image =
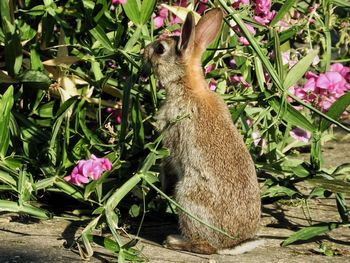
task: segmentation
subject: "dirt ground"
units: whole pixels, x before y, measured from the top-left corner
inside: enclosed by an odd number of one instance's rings
[[[335,230],[310,242],[300,243],[281,248],[280,243],[295,231],[308,224],[305,216],[306,208],[300,201],[292,204],[274,204],[264,205],[260,229],[258,236],[266,241],[263,245],[248,253],[236,256],[218,255],[201,255],[168,250],[160,246],[164,233],[163,229],[169,226],[150,225],[146,224],[145,228],[147,239],[143,239],[136,246],[142,250],[142,255],[150,262],[206,262],[210,263],[229,262],[242,262],[246,263],[267,262],[281,263],[286,262],[318,262],[350,262],[350,228],[344,228]],[[22,221],[17,215],[8,213],[0,213],[0,263],[42,263],[46,262],[61,263],[70,263],[83,262],[77,252],[66,248],[65,243],[70,243],[82,228],[76,223],[61,219],[56,219],[45,221]],[[340,134],[335,141],[328,142],[324,148],[324,157],[326,166],[332,166],[347,162],[350,163],[350,135]],[[313,219],[318,219],[312,223],[335,221],[339,219],[334,199],[327,199],[323,200],[312,200],[309,204],[310,213]],[[117,262],[117,258],[107,254],[106,250],[94,246],[95,252],[89,262]],[[316,252],[321,241],[330,246],[341,255],[331,257]]]

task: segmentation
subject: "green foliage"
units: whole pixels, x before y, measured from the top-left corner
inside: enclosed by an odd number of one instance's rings
[[[0,4],[1,21],[0,30],[0,70],[0,210],[27,214],[42,219],[60,216],[53,207],[44,209],[38,204],[49,197],[63,194],[68,200],[77,202],[76,209],[84,208],[90,221],[76,242],[80,252],[85,259],[92,257],[91,241],[117,254],[119,262],[142,260],[139,252],[132,248],[138,241],[133,239],[124,245],[120,237],[119,227],[128,216],[142,219],[147,210],[165,214],[163,207],[179,206],[158,189],[159,161],[170,153],[160,145],[162,137],[154,128],[154,117],[164,97],[164,91],[156,88],[156,81],[152,75],[145,79],[141,50],[157,36],[166,32],[165,27],[155,28],[151,14],[159,10],[155,0],[128,0],[126,4],[113,6],[108,0],[22,1],[2,0]],[[255,161],[259,177],[264,183],[262,200],[322,197],[325,191],[334,194],[341,221],[312,226],[302,229],[283,242],[284,246],[299,240],[306,240],[335,228],[347,226],[349,212],[345,198],[350,190],[349,166],[345,164],[333,169],[324,169],[322,162],[322,143],[331,132],[331,127],[339,126],[349,133],[350,129],[341,120],[342,114],[348,109],[350,102],[349,92],[340,97],[326,112],[290,93],[290,87],[304,84],[303,77],[306,71],[326,72],[335,61],[349,61],[349,51],[342,47],[350,42],[346,29],[342,28],[343,19],[334,10],[335,6],[349,16],[349,5],[339,1],[323,1],[317,15],[308,11],[309,5],[307,1],[274,1],[273,6],[278,12],[269,25],[262,25],[254,21],[246,6],[237,11],[225,1],[212,1],[227,13],[222,31],[203,57],[203,66],[214,65],[214,69],[205,75],[208,81],[215,81],[218,93],[222,95],[230,109],[233,120],[241,131]],[[82,186],[75,186],[65,180],[79,160],[89,159],[92,154],[110,159],[114,167],[99,179]],[[296,127],[311,132],[311,140],[304,142],[295,140],[289,133]],[[291,68],[283,62],[283,55],[288,49],[298,53],[296,64]],[[303,17],[286,29],[282,29],[278,23],[291,18],[297,10]],[[113,238],[98,237],[93,231],[106,223]],[[302,193],[296,184],[304,180],[315,186],[309,193]],[[301,148],[309,150],[309,161],[298,159],[293,155]],[[248,84],[232,82],[231,76],[241,76]],[[239,36],[245,36],[251,45],[246,46],[239,44]],[[340,27],[336,42],[329,33]],[[234,31],[229,23],[236,23],[241,32]],[[247,22],[256,29],[255,35],[248,30]],[[67,208],[70,217],[79,220],[74,212]],[[179,24],[168,26],[172,31],[180,28]],[[317,56],[321,59],[319,64],[312,65]],[[207,226],[224,234],[225,230]],[[235,60],[235,66],[228,65],[231,59]],[[303,106],[302,112],[294,106]],[[296,42],[302,48],[295,48]]]

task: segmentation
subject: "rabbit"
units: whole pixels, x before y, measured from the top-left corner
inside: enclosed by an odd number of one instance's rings
[[[164,161],[170,175],[177,177],[174,192],[175,200],[187,211],[210,225],[221,229],[235,238],[231,238],[223,234],[213,230],[191,217],[183,211],[178,211],[180,235],[169,235],[164,242],[165,247],[172,249],[204,254],[212,254],[239,246],[243,242],[254,239],[259,226],[261,209],[260,192],[254,164],[249,152],[240,134],[232,122],[231,116],[226,104],[218,94],[210,90],[204,78],[203,70],[201,66],[201,56],[220,30],[223,17],[222,9],[216,8],[207,12],[196,25],[192,12],[188,13],[184,22],[180,36],[171,36],[163,37],[145,47],[144,52],[144,59],[150,63],[155,75],[165,89],[166,97],[156,116],[156,122],[163,135],[163,145],[170,150],[170,156]]]

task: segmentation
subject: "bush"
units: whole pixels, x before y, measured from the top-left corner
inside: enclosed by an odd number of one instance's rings
[[[349,224],[344,194],[350,193],[349,164],[325,170],[322,161],[322,143],[332,135],[332,127],[337,126],[349,132],[349,128],[340,120],[348,118],[347,108],[350,103],[350,68],[345,65],[349,62],[349,4],[339,0],[305,1],[285,1],[237,0],[232,3],[221,0],[210,3],[206,1],[183,1],[159,5],[153,0],[112,0],[83,1],[67,0],[21,1],[3,0],[0,4],[2,22],[0,28],[0,104],[2,114],[0,118],[0,211],[13,211],[44,219],[59,215],[52,205],[44,209],[40,204],[47,201],[50,196],[60,195],[62,208],[72,201],[75,207],[68,207],[65,211],[81,208],[89,211],[87,215],[91,220],[78,240],[86,249],[87,257],[92,255],[91,241],[103,245],[125,259],[138,260],[137,251],[132,248],[134,242],[123,245],[116,227],[129,216],[143,218],[146,212],[168,213],[176,204],[158,189],[158,161],[169,154],[161,145],[161,136],[154,130],[153,117],[165,96],[153,76],[145,77],[146,69],[142,63],[141,49],[160,35],[179,32],[181,20],[189,9],[195,10],[198,18],[208,7],[219,6],[227,13],[221,33],[204,55],[203,64],[209,88],[222,95],[254,158],[259,177],[263,184],[262,198],[265,202],[297,198],[305,200],[334,194],[340,217],[340,221],[322,225],[314,225],[299,231],[283,242],[285,246],[299,239],[306,239]],[[113,235],[113,240],[94,235],[92,231],[105,221]],[[301,192],[298,188],[299,182],[308,182],[314,186],[309,193]],[[309,152],[309,162],[297,157],[295,153],[301,150]]]

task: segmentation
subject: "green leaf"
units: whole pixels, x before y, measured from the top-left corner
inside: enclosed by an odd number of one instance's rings
[[[280,41],[278,33],[276,30],[273,30],[274,42],[274,49],[275,65],[280,78],[282,80],[284,79],[285,71],[283,65],[282,54]]]
[[[340,7],[343,7],[350,8],[350,2],[347,0],[330,0],[330,3]]]
[[[139,102],[139,98],[137,96],[137,98],[133,100],[131,113],[131,117],[133,126],[134,133],[133,134],[133,146],[143,148],[144,144],[144,129],[141,111],[141,107]]]
[[[94,242],[94,243],[103,247],[115,253],[118,253],[120,249],[120,246],[114,241],[106,237],[99,236],[95,235],[87,235],[90,242]]]
[[[19,30],[16,28],[14,32],[6,34],[5,37],[5,59],[6,67],[9,73],[9,75],[13,77],[17,75],[20,71],[22,64],[23,58],[21,41],[19,33]],[[8,21],[6,21],[8,26],[10,26]]]
[[[44,5],[37,5],[32,8],[33,9],[28,10],[20,9],[17,11],[24,13],[28,15],[35,16],[40,16],[44,15],[46,9]]]
[[[31,192],[32,192],[33,188],[29,179],[29,175],[26,170],[27,169],[22,169],[19,173],[18,184],[17,186],[19,194],[19,199],[18,201],[20,205],[22,205],[29,201]]]
[[[341,218],[342,222],[349,222],[349,210],[346,204],[346,200],[344,196],[344,194],[340,193],[336,193],[336,202],[338,210],[338,212]]]
[[[103,147],[102,149],[99,145],[103,143],[102,142],[96,134],[89,129],[86,123],[86,109],[85,109],[78,112],[79,123],[81,128],[82,129],[85,136],[90,140],[90,144],[103,151]]]
[[[291,39],[300,31],[298,27],[296,26],[294,26],[280,33],[279,36],[280,42],[283,43],[290,40]],[[271,39],[266,46],[267,47],[271,47],[274,43],[274,39]]]
[[[36,70],[28,70],[19,76],[19,80],[23,83],[27,85],[26,86],[34,88],[39,88],[44,89],[48,88],[51,83],[51,81],[50,79],[44,72]]]
[[[297,83],[303,76],[307,70],[308,70],[314,59],[318,53],[318,51],[316,50],[312,50],[303,58],[296,64],[291,68],[286,77],[283,84],[284,88],[284,90],[289,90],[287,89]]]
[[[326,114],[328,116],[336,120],[338,120],[341,115],[346,109],[350,104],[350,92],[347,92],[333,103]],[[331,124],[331,122],[325,119],[322,119],[321,121],[319,130],[322,132],[326,131],[330,126]]]
[[[1,181],[7,184],[12,186],[16,186],[16,181],[13,176],[12,176],[8,173],[4,171],[0,170],[0,181]]]
[[[10,124],[10,118],[11,110],[13,106],[14,102],[13,91],[13,86],[10,86],[3,95],[0,99],[0,152],[0,158],[4,158],[6,155],[10,142],[10,132],[9,128]]]
[[[141,209],[139,205],[134,204],[130,207],[129,211],[129,215],[133,217],[135,217],[139,216],[140,212]]]
[[[11,21],[10,6],[10,0],[2,0],[1,2],[0,0],[0,5],[1,17],[3,28],[5,28],[5,24],[7,20],[9,22]],[[9,32],[5,30],[5,33],[7,33]]]
[[[73,108],[77,101],[79,97],[80,96],[74,96],[65,101],[60,107],[57,112],[55,116],[55,118],[59,118],[62,115],[66,115],[66,113],[71,109],[69,108]]]
[[[141,21],[141,14],[137,0],[128,0],[123,6],[124,11],[127,16],[131,21],[137,25],[139,25]]]
[[[42,71],[44,68],[40,58],[40,56],[36,49],[35,48],[31,48],[30,56],[31,64],[31,69],[37,71]]]
[[[127,51],[131,51],[137,42],[138,41],[139,41],[142,30],[142,27],[140,26],[138,27],[137,27],[133,34],[129,39],[125,45],[124,50],[124,51],[129,52]]]
[[[143,0],[141,6],[141,14],[140,23],[142,24],[146,24],[150,18],[152,14],[155,7],[155,5],[157,1],[155,0]]]
[[[66,194],[80,201],[85,201],[81,192],[75,187],[68,183],[57,177],[56,176],[54,183],[54,184]]]
[[[270,25],[272,27],[285,16],[286,13],[289,12],[290,8],[293,6],[296,1],[297,0],[287,0],[286,2],[285,0],[282,6],[279,10],[278,12],[271,22]]]
[[[112,44],[105,33],[103,28],[99,25],[98,25],[92,29],[89,30],[89,31],[94,38],[101,43],[103,47],[111,51],[114,51],[113,45]]]
[[[11,201],[4,200],[0,200],[0,212],[4,211],[7,212],[24,213],[40,219],[49,219],[53,216],[45,210],[32,206],[28,204],[19,205],[18,203]]]
[[[47,178],[40,180],[35,183],[35,189],[38,190],[45,189],[49,187],[53,186],[55,179],[54,175],[53,177]]]
[[[108,8],[108,6],[107,1],[103,0],[97,0],[93,9],[92,14],[93,19],[97,24],[99,20],[100,20],[104,13]]]
[[[283,107],[286,107],[284,111],[283,112],[282,119],[294,126],[299,127],[303,129],[311,132],[315,130],[315,128],[307,118],[301,113],[295,109],[288,103]],[[272,98],[268,100],[269,104],[271,105],[275,112],[279,112],[281,110],[282,106],[280,100],[274,99],[276,98]]]
[[[45,118],[53,118],[54,106],[55,108],[56,101],[52,101],[47,103],[46,103],[41,106],[37,109],[37,113],[40,117]]]
[[[306,227],[298,231],[282,242],[281,246],[286,246],[297,241],[302,240],[308,240],[319,235],[326,233],[343,225],[344,224],[338,223],[320,223],[322,224],[317,224],[312,226]]]
[[[344,193],[348,195],[350,194],[350,183],[346,181],[335,179],[331,180],[322,178],[317,178],[313,179],[307,180],[307,182],[311,183],[311,184],[331,191],[334,193]]]
[[[282,186],[278,185],[273,185],[275,186],[270,186],[267,190],[262,193],[262,196],[263,198],[268,197],[283,197],[285,196],[292,197],[298,194],[299,193],[287,187]]]

